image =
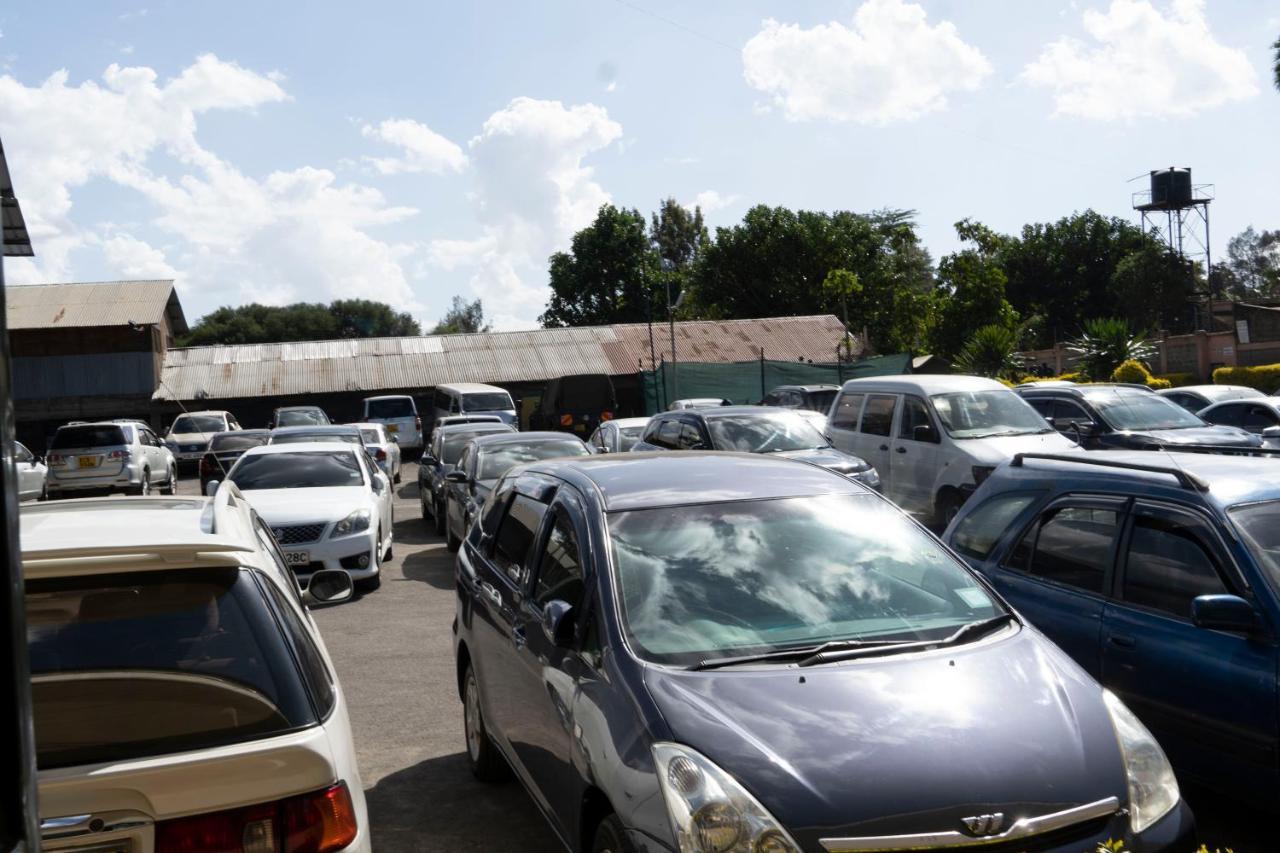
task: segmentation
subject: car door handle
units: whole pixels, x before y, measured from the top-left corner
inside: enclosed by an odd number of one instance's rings
[[[1132,648],[1136,646],[1136,639],[1132,636],[1128,635],[1110,634],[1107,640],[1113,645],[1123,648]]]
[[[481,592],[491,603],[500,608],[502,605],[502,597],[497,588],[490,584],[482,581],[478,586]]]
[[[907,454],[907,450],[904,446],[899,446],[895,448],[897,453],[902,454]]]
[[[889,446],[887,444],[883,444],[879,446],[879,450],[882,451],[887,451],[889,450]]]

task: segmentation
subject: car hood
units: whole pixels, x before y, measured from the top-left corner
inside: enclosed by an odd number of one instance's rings
[[[268,524],[295,522],[338,521],[356,510],[371,507],[370,492],[364,487],[329,487],[325,488],[299,488],[244,491],[244,496]]]
[[[1014,818],[1048,813],[1114,796],[1123,804],[1128,796],[1122,759],[1100,686],[1035,630],[1022,627],[1015,635],[957,648],[808,668],[778,667],[697,671],[648,668],[644,678],[676,741],[695,748],[738,779],[793,834],[804,850],[819,849],[818,838],[963,830],[963,817],[999,811]]]
[[[813,463],[840,473],[864,470],[871,467],[867,462],[859,457],[839,451],[833,448],[815,448],[802,450],[780,452],[769,455]]]
[[[1057,431],[1043,433],[953,440],[955,448],[968,454],[975,463],[980,464],[997,465],[1020,453],[1055,453],[1080,449],[1076,443]]]
[[[1169,445],[1211,445],[1237,447],[1253,447],[1262,446],[1262,440],[1251,433],[1234,427],[1222,426],[1206,426],[1174,429],[1121,431],[1117,434],[1131,438],[1149,438],[1152,442]]]

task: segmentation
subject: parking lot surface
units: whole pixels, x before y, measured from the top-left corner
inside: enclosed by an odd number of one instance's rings
[[[462,709],[458,695],[450,635],[454,609],[454,556],[420,518],[416,463],[404,463],[403,483],[396,486],[394,558],[383,565],[381,589],[343,604],[314,611],[346,694],[371,821],[374,848],[378,853],[519,850],[523,853],[550,853],[563,849],[517,781],[495,786],[479,783],[470,773],[464,751]],[[1230,848],[1236,853],[1271,853],[1280,848],[1274,833],[1264,828],[1275,820],[1202,791],[1183,789],[1209,850]],[[198,481],[184,477],[179,492],[198,494]]]

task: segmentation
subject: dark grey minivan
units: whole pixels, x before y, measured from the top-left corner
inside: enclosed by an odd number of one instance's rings
[[[500,480],[467,537],[457,563],[456,661],[469,760],[478,778],[493,781],[515,772],[568,850],[775,853],[970,848],[992,851],[1086,851],[1114,839],[1131,851],[1190,850],[1195,827],[1162,750],[1127,708],[1008,607],[992,589],[919,525],[869,488],[812,464],[753,454],[625,454],[539,462],[514,469]]]

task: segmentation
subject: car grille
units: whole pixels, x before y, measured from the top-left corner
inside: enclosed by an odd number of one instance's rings
[[[270,527],[279,545],[298,545],[318,541],[325,527],[325,523],[310,523],[312,524],[289,525],[280,525]]]

